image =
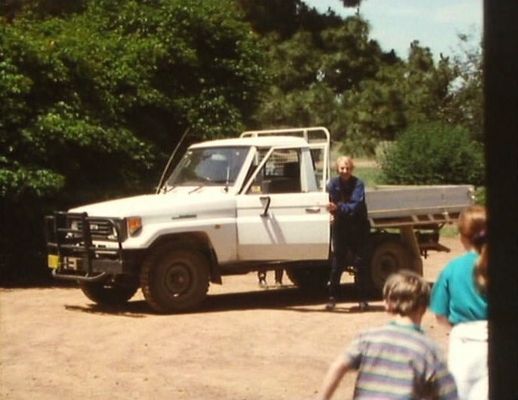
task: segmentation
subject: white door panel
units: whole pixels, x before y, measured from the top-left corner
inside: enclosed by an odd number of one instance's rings
[[[326,259],[328,255],[330,235],[330,219],[326,207],[328,200],[328,193],[318,192],[305,193],[273,194],[250,194],[238,196],[237,203],[238,249],[238,257],[243,260],[297,260]],[[264,214],[269,198],[270,202],[266,216]]]

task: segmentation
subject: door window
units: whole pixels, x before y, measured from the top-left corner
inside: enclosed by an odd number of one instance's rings
[[[256,176],[249,189],[248,193],[253,194],[293,193],[301,193],[300,154],[298,149],[275,149]]]

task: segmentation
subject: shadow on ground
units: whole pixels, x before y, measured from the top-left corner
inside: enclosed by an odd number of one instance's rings
[[[330,312],[325,310],[325,305],[327,301],[327,294],[323,292],[311,292],[293,287],[284,287],[260,291],[255,291],[234,293],[216,294],[209,295],[198,309],[183,312],[189,314],[245,310],[262,309],[280,310],[285,309],[298,312]],[[85,304],[85,306],[65,305],[66,310],[90,313],[122,316],[126,317],[141,318],[155,313],[144,300],[137,300],[118,306],[103,306],[95,304]],[[361,312],[358,307],[358,301],[353,284],[344,284],[342,288],[342,295],[333,312],[343,312],[348,313]],[[383,307],[378,305],[370,305],[367,311],[384,311]],[[369,301],[378,301],[380,297],[370,296]],[[314,306],[322,306],[317,308]]]

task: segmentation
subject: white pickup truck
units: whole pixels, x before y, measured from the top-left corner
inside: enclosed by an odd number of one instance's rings
[[[293,284],[302,288],[324,288],[328,279],[330,251],[330,216],[326,209],[328,198],[325,188],[330,168],[329,156],[330,136],[325,127],[304,128],[245,132],[238,138],[215,140],[191,145],[172,171],[167,166],[156,193],[85,205],[46,217],[48,264],[56,278],[75,280],[88,298],[100,304],[119,304],[128,301],[140,287],[149,306],[157,312],[179,312],[195,308],[206,298],[210,282],[221,284],[223,276],[248,273],[260,269],[284,268]],[[473,202],[473,189],[470,185],[367,188],[366,197],[372,229],[369,242],[370,285],[379,290],[389,274],[402,268],[410,269],[422,274],[422,257],[430,250],[446,250],[439,243],[439,232],[443,225],[455,221],[462,209]]]

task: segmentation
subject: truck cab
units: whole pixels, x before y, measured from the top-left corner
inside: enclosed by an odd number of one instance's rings
[[[171,173],[165,173],[156,193],[81,206],[47,217],[49,264],[56,278],[76,280],[87,297],[99,303],[126,302],[140,286],[150,306],[160,312],[179,311],[196,306],[205,296],[209,282],[221,283],[223,275],[245,273],[268,264],[326,261],[329,256],[330,218],[326,208],[328,200],[325,185],[328,175],[329,132],[324,128],[311,128],[244,132],[239,138],[214,140],[191,145]]]

